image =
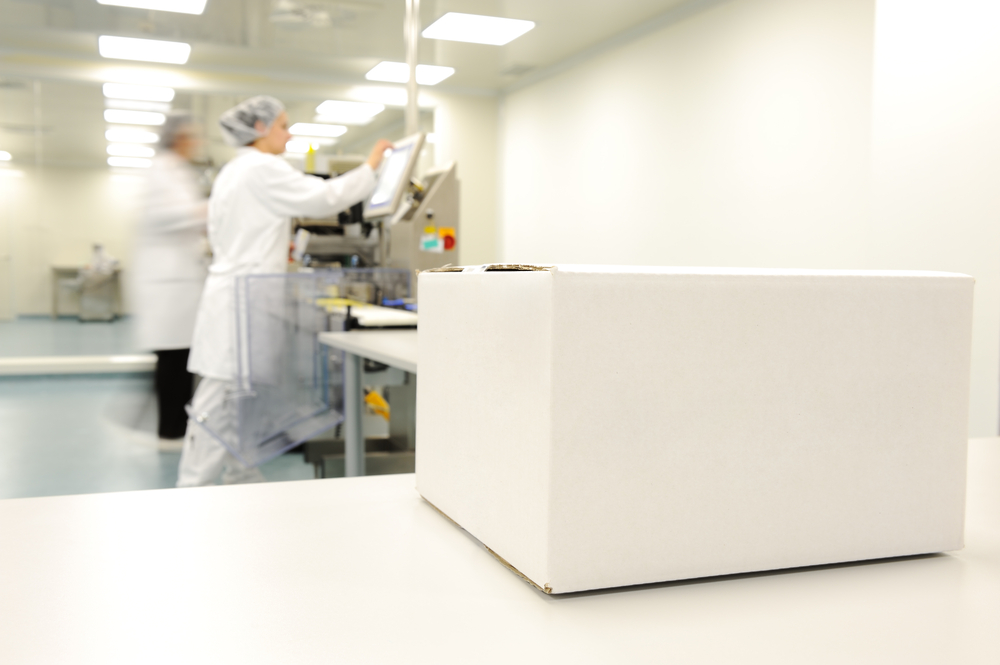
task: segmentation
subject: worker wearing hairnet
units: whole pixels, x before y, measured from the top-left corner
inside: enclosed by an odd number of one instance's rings
[[[155,384],[158,406],[159,447],[161,451],[180,451],[187,424],[186,405],[192,398],[193,378],[187,367],[197,308],[207,274],[208,263],[205,242],[207,203],[190,164],[197,151],[199,142],[192,116],[185,112],[172,112],[160,130],[160,146],[148,175],[145,199],[135,238],[134,266],[131,272],[132,310],[135,322],[135,341],[139,348],[153,351],[157,357]]]
[[[301,173],[280,157],[289,138],[288,119],[282,104],[274,98],[258,95],[225,112],[219,120],[225,139],[240,148],[235,158],[221,169],[209,200],[208,235],[214,255],[196,321],[189,370],[203,376],[192,402],[179,471],[178,487],[213,484],[221,473],[223,483],[256,482],[264,479],[258,468],[246,468],[195,421],[213,413],[223,439],[236,431],[235,413],[227,413],[233,402],[226,399],[236,388],[235,278],[239,275],[286,272],[289,254],[290,218],[294,216],[324,218],[335,214],[369,197],[375,186],[374,172],[391,143],[379,140],[365,164],[337,178],[326,180]]]

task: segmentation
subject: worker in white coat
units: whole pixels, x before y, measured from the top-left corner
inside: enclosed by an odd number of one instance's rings
[[[214,256],[196,320],[189,370],[203,377],[193,399],[179,470],[178,487],[213,484],[221,473],[223,483],[256,482],[265,479],[257,468],[246,468],[196,421],[213,423],[217,434],[231,441],[237,425],[233,401],[226,398],[235,391],[237,377],[235,307],[235,279],[242,275],[286,272],[289,258],[290,218],[294,216],[322,218],[331,216],[369,197],[375,186],[375,171],[391,143],[379,140],[365,164],[341,176],[327,180],[301,173],[280,157],[290,136],[287,116],[281,103],[272,97],[258,96],[245,101],[223,114],[219,122],[227,142],[240,147],[235,157],[220,170],[209,201],[208,235]]]
[[[135,238],[134,265],[131,271],[132,302],[135,342],[139,348],[156,353],[155,387],[157,396],[159,447],[161,451],[180,451],[187,424],[185,405],[192,399],[193,379],[187,368],[197,309],[207,274],[208,262],[205,239],[207,212],[207,202],[190,163],[197,153],[199,140],[192,117],[187,112],[172,112],[160,130],[159,150],[148,173],[145,199]]]

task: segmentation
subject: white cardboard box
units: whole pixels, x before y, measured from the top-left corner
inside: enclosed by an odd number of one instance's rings
[[[545,271],[421,272],[416,480],[420,494],[538,588],[559,593],[716,575],[955,550],[963,546],[967,424],[973,278],[949,273],[557,266]]]

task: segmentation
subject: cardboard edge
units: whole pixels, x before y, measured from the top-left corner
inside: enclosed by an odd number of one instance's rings
[[[489,547],[476,538],[476,541],[480,543],[484,548],[488,552],[507,569],[512,572],[522,580],[541,592],[549,595],[554,592],[549,584],[540,585],[529,578]],[[421,494],[421,498],[432,508],[455,526],[474,538],[475,537],[449,516]]]
[[[497,263],[480,266],[482,272],[512,272],[535,271],[555,271],[555,266],[546,266],[530,264],[519,264],[511,263],[505,264]],[[467,266],[455,266],[448,264],[441,267],[425,270],[421,272],[434,273],[449,273],[462,272],[466,271]]]
[[[493,550],[484,544],[484,548],[500,562],[505,567],[516,575],[521,579],[526,582],[539,591],[550,595],[554,592],[549,584],[541,586],[529,578]]]

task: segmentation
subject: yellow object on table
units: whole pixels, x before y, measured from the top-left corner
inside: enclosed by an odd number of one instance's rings
[[[382,396],[377,391],[373,390],[367,393],[364,400],[367,405],[373,410],[375,414],[380,416],[388,421],[390,418],[390,406]]]

